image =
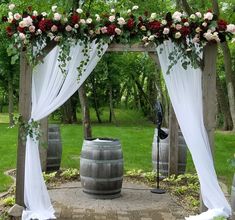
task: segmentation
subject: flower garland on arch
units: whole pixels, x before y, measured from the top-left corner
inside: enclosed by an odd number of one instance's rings
[[[115,41],[118,43],[130,43],[134,41],[141,41],[146,46],[152,42],[158,45],[170,39],[179,46],[175,53],[171,55],[172,64],[181,57],[182,61],[182,65],[186,68],[189,63],[194,66],[198,63],[198,55],[196,51],[195,44],[204,45],[209,42],[217,43],[225,41],[227,37],[234,42],[235,28],[235,24],[229,24],[223,20],[217,20],[217,18],[210,10],[203,14],[197,12],[189,16],[183,13],[177,11],[172,14],[168,12],[164,18],[159,18],[157,13],[149,13],[147,12],[143,15],[138,15],[138,6],[133,6],[133,8],[118,14],[113,8],[110,12],[92,15],[85,12],[80,8],[73,10],[68,13],[60,13],[56,5],[52,6],[50,12],[38,12],[29,7],[24,13],[19,13],[16,6],[10,3],[8,16],[4,16],[2,19],[6,24],[6,33],[12,41],[8,48],[8,52],[12,57],[14,63],[19,57],[19,51],[22,47],[26,48],[29,54],[29,58],[34,59],[35,55],[32,48],[39,45],[53,41],[59,44],[61,48],[61,60],[64,64],[68,58],[68,54],[72,40],[85,42],[95,40],[101,44]],[[186,59],[189,55],[191,62]],[[84,50],[87,51],[89,47]]]

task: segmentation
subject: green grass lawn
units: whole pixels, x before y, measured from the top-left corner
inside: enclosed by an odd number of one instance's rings
[[[150,122],[149,122],[138,112],[127,110],[122,110],[116,109],[116,115],[118,122],[118,126],[106,122],[99,125],[96,121],[94,112],[92,112],[92,129],[94,137],[111,137],[120,139],[123,149],[125,170],[136,169],[142,169],[149,172],[152,168],[151,161],[151,148],[154,131],[154,125]],[[16,152],[17,132],[17,128],[8,129],[7,118],[7,114],[0,114],[0,192],[6,190],[11,182],[10,178],[6,177],[3,172],[8,169],[14,168],[16,163]],[[231,184],[234,168],[230,167],[227,159],[232,158],[235,151],[235,134],[222,132],[217,131],[215,140],[216,144],[215,161],[216,170],[220,178],[228,184]],[[81,150],[83,137],[82,125],[61,125],[61,129],[63,146],[62,167],[69,168],[79,168],[79,158]],[[188,159],[187,172],[195,172],[190,155],[188,154]],[[104,110],[103,119],[108,118],[108,114]]]

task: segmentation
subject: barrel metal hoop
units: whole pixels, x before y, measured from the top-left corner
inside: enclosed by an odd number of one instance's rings
[[[121,182],[123,180],[123,176],[112,178],[96,178],[85,176],[80,176],[82,181],[84,179],[97,182],[111,182],[120,180]]]
[[[109,160],[97,160],[89,159],[81,157],[80,160],[86,161],[92,163],[102,164],[106,164],[111,163],[111,164],[116,163],[114,164],[123,163],[123,159],[119,159]]]

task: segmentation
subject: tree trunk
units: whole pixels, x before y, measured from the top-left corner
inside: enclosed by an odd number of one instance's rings
[[[87,98],[86,93],[86,88],[85,84],[83,84],[78,91],[79,95],[80,102],[83,116],[83,124],[84,138],[86,139],[88,138],[92,138],[91,122],[90,117],[89,107]]]
[[[235,133],[235,85],[233,77],[232,68],[231,54],[228,46],[227,42],[223,42],[222,44],[221,42],[221,47],[223,51],[224,63],[225,68],[226,82],[228,95],[230,111],[232,119],[233,125],[233,130]]]
[[[182,6],[185,12],[189,15],[193,14],[193,11],[189,5],[187,1],[188,0],[181,0],[182,2]]]
[[[65,124],[72,124],[73,122],[73,116],[72,109],[71,98],[69,99],[63,104],[62,109],[62,122]]]
[[[13,120],[14,114],[13,116],[14,110],[14,104],[13,89],[13,76],[11,70],[10,71],[8,75],[8,104],[9,120],[9,125],[12,126],[14,125],[14,118]]]
[[[228,98],[227,94],[225,94],[223,87],[221,83],[221,81],[217,73],[216,81],[217,99],[220,109],[224,117],[223,124],[223,130],[232,130],[233,127],[231,115],[229,110],[228,112],[229,106]]]
[[[117,122],[116,117],[114,112],[113,101],[113,96],[112,85],[110,82],[109,89],[109,103],[110,111],[109,122],[111,123],[113,120],[116,125],[117,125]]]

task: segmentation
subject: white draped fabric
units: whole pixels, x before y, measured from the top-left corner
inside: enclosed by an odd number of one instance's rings
[[[166,74],[170,64],[169,55],[174,49],[174,44],[170,41],[165,41],[164,44],[157,47],[158,56],[170,98],[182,132],[193,159],[200,183],[202,196],[204,203],[208,209],[208,211],[196,216],[192,216],[185,219],[192,220],[210,220],[217,216],[223,216],[228,217],[231,213],[231,209],[219,185],[215,171],[211,152],[207,134],[204,124],[203,117],[202,87],[201,80],[202,72],[200,68],[195,69],[188,66],[187,71],[183,68],[180,61],[174,65],[169,74]]]
[[[84,49],[84,45],[77,44],[71,47],[70,55],[72,59],[66,64],[67,75],[63,75],[59,67],[59,63],[58,59],[59,53],[59,48],[55,47],[46,57],[43,64],[37,65],[33,72],[32,85],[32,106],[31,119],[38,121],[47,116],[63,104],[75,93],[90,74],[100,59],[98,52],[97,44],[93,41],[90,46],[90,52],[89,50],[90,59],[86,66],[84,67],[82,75],[78,81],[78,73],[77,68],[80,64],[80,63],[84,58],[82,51]],[[36,219],[40,220],[51,219],[55,219],[54,212],[44,181],[41,170],[38,146],[39,143],[28,136],[26,144],[25,180],[25,190],[24,197],[26,209],[23,213],[22,219],[25,220]],[[109,46],[105,45],[103,47],[103,54]]]

